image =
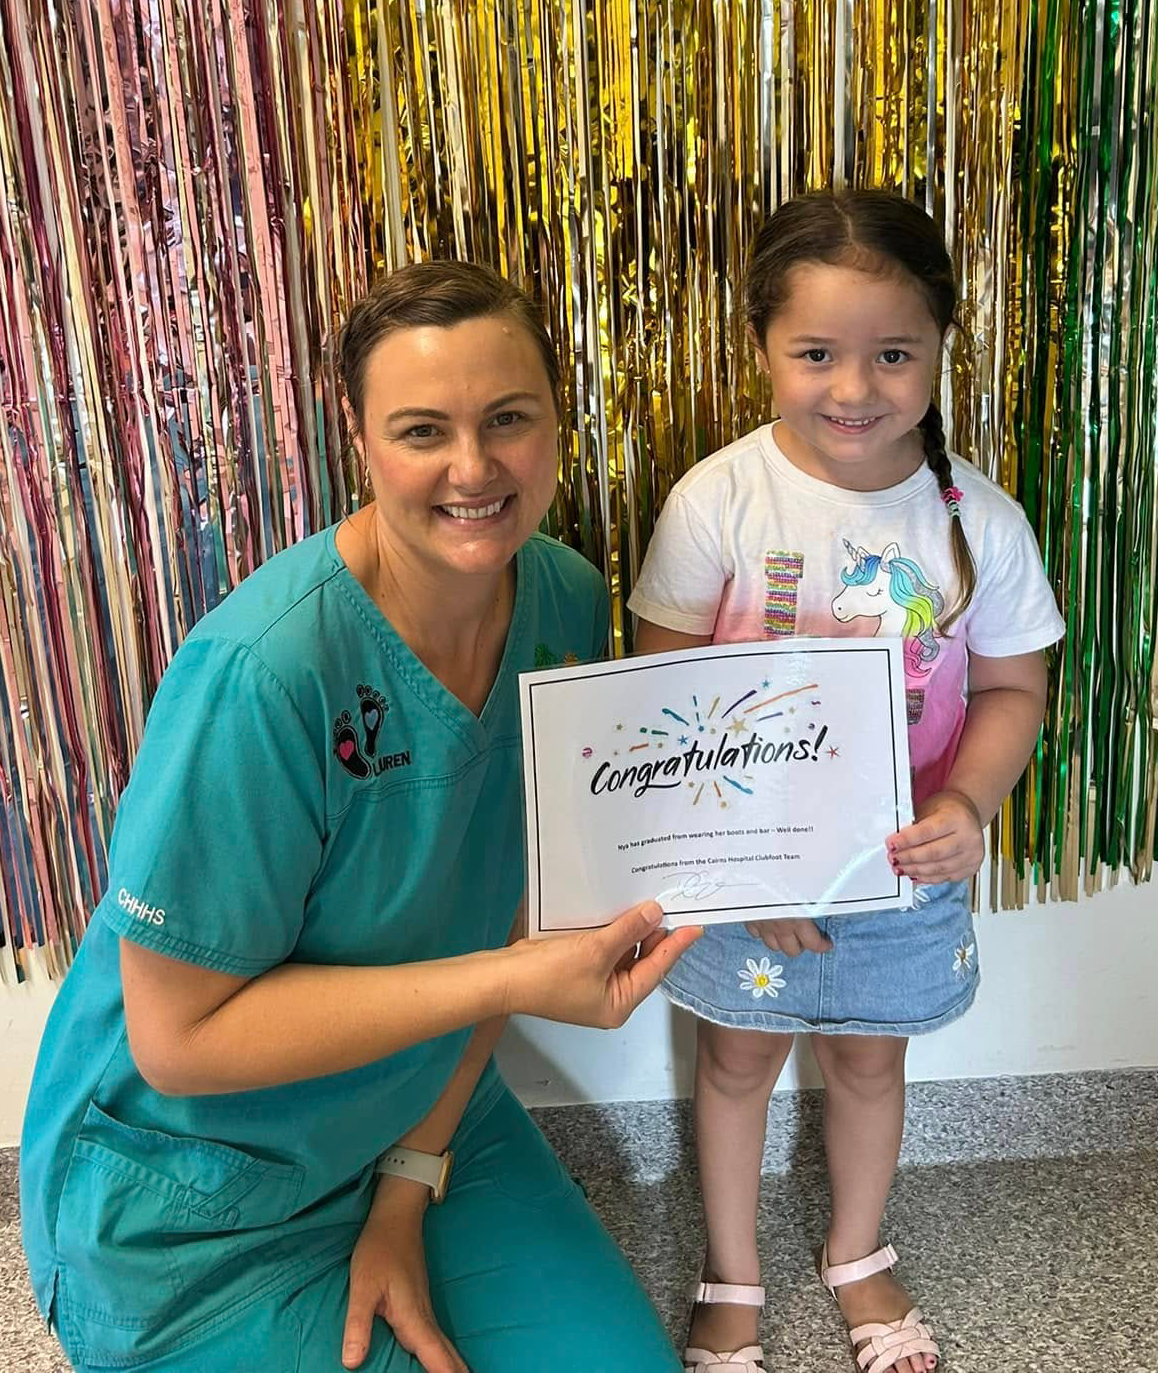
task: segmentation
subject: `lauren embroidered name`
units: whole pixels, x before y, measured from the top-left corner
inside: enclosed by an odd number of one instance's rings
[[[391,769],[411,765],[411,755],[410,751],[406,750],[378,758],[374,764],[374,774],[380,774]]]

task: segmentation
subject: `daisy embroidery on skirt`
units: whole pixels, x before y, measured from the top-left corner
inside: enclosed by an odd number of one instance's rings
[[[751,991],[754,998],[758,999],[762,996],[777,997],[779,989],[786,986],[786,981],[779,976],[783,970],[782,965],[771,966],[769,957],[765,956],[760,959],[758,964],[753,958],[746,959],[746,967],[739,971],[740,989],[744,991]]]
[[[963,939],[954,952],[954,971],[959,978],[967,979],[972,970],[972,961],[975,950],[975,945],[969,944]]]

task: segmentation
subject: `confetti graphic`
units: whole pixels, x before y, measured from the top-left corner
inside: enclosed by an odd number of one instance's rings
[[[675,741],[679,749],[670,765],[678,773],[681,766],[711,769],[736,762],[747,767],[750,758],[779,761],[787,757],[817,759],[828,728],[823,724],[815,738],[807,742],[803,739],[774,743],[754,730],[747,716],[778,701],[807,697],[807,709],[821,708],[822,698],[810,695],[819,689],[816,681],[771,694],[751,705],[744,704],[772,687],[770,680],[764,679],[758,688],[749,689],[718,717],[723,728],[716,742],[707,737],[705,723],[689,725],[690,733],[680,734]],[[669,731],[641,723],[632,727],[637,735],[649,737],[629,746],[628,755],[647,753],[653,748],[653,737],[671,738]],[[721,781],[743,797],[757,794],[756,777],[746,772],[738,778],[721,771]],[[687,724],[689,717],[702,722],[698,695],[692,693],[690,708],[660,707],[661,715]],[[596,773],[601,783],[599,789],[617,789],[627,778],[614,775],[605,779],[606,766]],[[705,783],[688,780],[688,791],[695,790],[691,805],[699,805]],[[712,786],[722,809],[729,805],[728,798],[713,777]],[[755,723],[786,714],[781,710],[756,717]],[[708,719],[714,714],[721,698],[717,693],[713,699]],[[633,787],[639,783],[639,773],[630,775]],[[806,722],[807,730],[817,730],[816,722]],[[622,724],[615,725],[615,734],[623,732]],[[663,750],[664,744],[657,739],[655,747]],[[609,756],[617,757],[619,751],[612,749]],[[681,765],[680,758],[691,761]]]

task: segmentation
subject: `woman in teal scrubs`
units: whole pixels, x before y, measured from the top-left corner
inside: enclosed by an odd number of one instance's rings
[[[360,1366],[378,1373],[629,1373],[680,1368],[653,1310],[578,1189],[494,1070],[490,1051],[509,1012],[591,1025],[618,1025],[669,969],[695,933],[657,931],[658,908],[638,906],[604,929],[537,943],[517,938],[523,880],[517,674],[541,661],[593,658],[607,642],[607,595],[599,575],[575,553],[536,532],[556,490],[558,363],[531,302],[486,268],[441,262],[404,268],[353,310],[340,341],[348,420],[376,498],[356,515],[271,559],[192,630],[159,686],[111,842],[109,885],[51,1015],[32,1086],[20,1161],[24,1236],[37,1300],[77,1369],[310,1373]]]

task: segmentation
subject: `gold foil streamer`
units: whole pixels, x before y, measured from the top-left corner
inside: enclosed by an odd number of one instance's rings
[[[822,184],[885,184],[923,201],[947,228],[964,295],[941,397],[955,446],[1026,503],[1071,630],[1054,663],[1048,723],[1028,777],[995,825],[993,899],[1020,905],[1031,882],[1068,898],[1126,872],[1149,877],[1155,824],[1155,60],[1154,2],[975,5],[964,0],[605,0],[385,0],[72,6],[0,0],[6,40],[0,59],[0,244],[11,289],[0,305],[0,515],[0,784],[3,790],[1,917],[6,957],[38,943],[64,968],[102,881],[109,826],[154,682],[190,623],[264,556],[339,515],[354,497],[326,350],[335,319],[372,276],[416,257],[485,259],[539,294],[568,365],[562,483],[551,526],[605,570],[613,589],[615,650],[631,646],[624,605],[663,497],[692,463],[769,414],[736,311],[746,251],[761,220],[785,196]]]

